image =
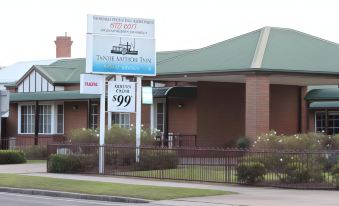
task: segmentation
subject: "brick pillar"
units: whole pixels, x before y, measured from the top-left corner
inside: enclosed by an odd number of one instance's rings
[[[60,36],[56,37],[55,43],[56,45],[56,58],[67,57],[71,57],[71,46],[73,42],[72,40],[71,42],[71,37],[67,36],[67,34],[64,35],[66,36]]]
[[[301,88],[300,86],[301,92],[300,98],[301,105],[300,103],[301,109],[300,107],[301,117],[301,133],[307,133],[308,127],[308,112],[307,103],[304,99],[307,93],[307,86],[302,86]]]
[[[269,131],[269,90],[270,84],[269,79],[267,75],[246,75],[246,98],[245,129],[245,135],[250,138],[255,138],[260,135]]]

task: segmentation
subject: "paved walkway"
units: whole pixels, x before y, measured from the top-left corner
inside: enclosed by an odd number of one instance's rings
[[[16,164],[4,165],[0,165],[0,173],[11,173],[15,174],[28,173],[41,173],[46,172],[46,163],[36,163],[34,164]]]
[[[339,205],[339,191],[309,190],[301,190],[283,189],[269,188],[249,187],[232,185],[218,184],[211,184],[191,183],[164,181],[145,179],[129,178],[105,176],[74,175],[72,174],[54,174],[46,173],[46,164],[24,164],[22,165],[12,165],[0,166],[0,173],[20,173],[25,175],[49,177],[67,179],[83,180],[118,183],[128,184],[149,185],[193,188],[214,189],[235,192],[238,194],[219,196],[204,197],[186,198],[173,200],[159,201],[154,202],[155,204],[160,205],[189,206],[215,206],[220,205],[245,206],[334,206]]]

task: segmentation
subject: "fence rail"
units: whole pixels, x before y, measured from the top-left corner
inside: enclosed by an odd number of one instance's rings
[[[328,189],[333,189],[337,187],[338,175],[334,171],[337,166],[339,174],[339,151],[326,151],[302,152],[280,151],[256,151],[232,149],[181,148],[140,147],[140,161],[136,162],[135,154],[137,148],[128,146],[104,145],[105,163],[105,175],[123,176],[149,178],[180,180],[190,181],[211,182],[239,184],[248,184],[264,186],[271,186],[293,188]],[[98,153],[100,146],[96,145],[67,145],[53,144],[48,146],[48,155],[56,154],[60,154],[83,161],[84,166],[79,166],[80,169],[75,171],[69,170],[63,172],[97,173]],[[51,173],[55,168],[53,161],[53,155],[48,160],[48,169]]]

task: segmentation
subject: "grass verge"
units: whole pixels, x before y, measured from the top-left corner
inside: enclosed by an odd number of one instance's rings
[[[99,195],[107,195],[140,198],[152,200],[161,200],[181,198],[189,197],[223,195],[232,194],[229,192],[218,190],[197,189],[187,188],[164,187],[122,184],[77,180],[56,179],[56,178],[39,177],[9,174],[0,174],[0,186],[5,187],[10,187],[30,189],[44,189],[49,190],[71,192],[88,194]]]
[[[30,164],[36,164],[47,163],[47,160],[27,160],[27,162],[25,163]]]

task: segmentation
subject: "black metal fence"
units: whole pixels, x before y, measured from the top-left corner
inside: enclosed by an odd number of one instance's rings
[[[144,147],[138,148],[127,146],[106,145],[104,146],[105,169],[104,174],[107,175],[165,179],[192,181],[258,185],[263,186],[271,186],[291,188],[328,189],[332,189],[336,188],[339,181],[339,151],[314,151],[310,152],[274,151],[261,151],[230,149],[181,148],[158,148]],[[98,173],[98,153],[100,146],[96,145],[66,145],[54,144],[48,146],[48,171],[54,172]],[[73,162],[76,160],[79,169],[70,168],[63,171],[57,170],[53,154],[58,154],[64,157],[71,158]],[[135,158],[137,153],[140,154],[139,158]]]

